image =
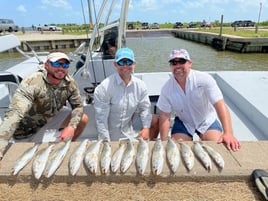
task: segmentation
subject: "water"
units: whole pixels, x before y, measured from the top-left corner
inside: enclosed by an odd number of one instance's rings
[[[173,49],[180,48],[186,48],[189,52],[193,63],[192,68],[204,71],[225,71],[229,70],[233,71],[268,71],[268,61],[267,54],[253,53],[247,54],[225,51],[217,51],[211,47],[202,44],[167,36],[163,37],[158,37],[127,38],[127,46],[134,50],[137,64],[135,72],[163,72],[170,71],[168,61],[169,52]],[[24,60],[18,53],[2,53],[0,56],[0,70],[4,70]],[[73,50],[68,50],[65,52],[72,51]]]
[[[193,62],[192,68],[200,70],[209,71],[225,71],[229,70],[242,71],[268,71],[268,59],[267,54],[254,53],[250,54],[245,54],[226,51],[217,51],[211,47],[206,45],[193,42],[172,37],[167,37],[161,38],[128,38],[127,41],[128,46],[134,50],[136,57],[137,63],[136,72],[147,72],[158,71],[162,72],[169,71],[169,67],[168,62],[169,53],[172,49],[181,48],[187,49]]]

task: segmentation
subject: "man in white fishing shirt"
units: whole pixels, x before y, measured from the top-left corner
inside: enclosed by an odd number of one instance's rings
[[[144,82],[133,75],[133,69],[135,68],[136,64],[133,51],[128,48],[122,48],[116,51],[114,65],[118,72],[113,74],[101,82],[101,84],[96,87],[94,94],[94,102],[96,122],[99,138],[100,138],[106,141],[115,141],[128,136],[135,136],[134,130],[138,130],[140,136],[141,136],[145,139],[154,139],[158,134],[158,118],[154,115],[151,114],[151,106],[146,86]],[[139,126],[137,122],[141,122]]]
[[[238,151],[240,148],[240,142],[234,137],[231,123],[231,119],[229,111],[226,105],[221,92],[215,80],[207,73],[191,69],[192,63],[189,53],[184,49],[178,49],[171,52],[169,58],[169,64],[173,75],[164,85],[157,103],[157,107],[161,110],[159,122],[161,139],[165,140],[167,138],[170,126],[170,116],[171,112],[175,112],[176,115],[171,133],[172,138],[178,140],[193,140],[193,135],[196,133],[203,140],[216,141],[219,143],[225,143],[228,149],[232,149],[234,151]]]

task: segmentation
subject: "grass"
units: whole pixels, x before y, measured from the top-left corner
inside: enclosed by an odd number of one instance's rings
[[[268,30],[266,29],[262,29],[257,31],[257,34],[255,27],[250,29],[241,28],[237,28],[236,30],[233,28],[223,28],[222,30],[222,34],[232,35],[236,36],[245,37],[254,37],[252,38],[261,37],[268,37]],[[218,27],[214,28],[200,29],[197,30],[203,32],[218,33],[219,35],[220,31],[220,28]]]

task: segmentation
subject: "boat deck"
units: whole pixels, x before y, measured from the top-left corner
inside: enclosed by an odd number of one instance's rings
[[[268,98],[268,72],[264,71],[255,72],[249,71],[248,72],[242,71],[232,71],[226,72],[218,72],[214,76],[219,85],[223,92],[227,103],[230,108],[234,132],[238,139],[242,141],[249,141],[260,140],[268,140],[268,134],[266,126],[268,123],[268,108],[265,100]]]
[[[227,104],[230,110],[233,128],[235,136],[241,141],[255,141],[268,139],[268,134],[265,126],[268,124],[268,108],[264,100],[268,98],[268,72],[262,72],[252,71],[244,72],[236,71],[223,71],[221,72],[211,72],[222,90]],[[137,73],[136,76],[145,81],[150,87],[153,82],[154,86],[148,88],[150,96],[154,98],[158,96],[163,85],[170,76],[170,72],[163,72],[159,73]],[[97,132],[95,122],[95,114],[93,105],[87,104],[85,107],[85,111],[90,118],[90,120],[85,130],[81,135],[80,140],[87,138],[91,140],[97,140]],[[41,141],[44,133],[46,129],[57,129],[58,125],[57,123],[62,119],[66,112],[64,111],[55,118],[59,120],[51,122],[39,131],[36,137],[35,141]],[[155,103],[157,102],[152,102],[152,111],[156,112]]]
[[[56,173],[53,181],[67,181],[70,179],[77,181],[117,181],[119,177],[121,181],[130,179],[137,182],[147,180],[145,178],[163,181],[174,181],[212,179],[226,180],[249,179],[251,172],[255,169],[267,169],[268,163],[266,159],[268,154],[268,141],[263,141],[268,138],[268,134],[265,127],[268,123],[268,109],[265,101],[268,97],[268,72],[235,72],[237,71],[225,72],[210,72],[215,78],[223,92],[228,106],[230,109],[235,136],[241,141],[242,149],[238,152],[232,152],[227,150],[223,144],[217,144],[214,142],[205,142],[213,147],[224,156],[225,164],[224,170],[220,171],[213,162],[213,168],[211,172],[207,172],[196,158],[194,169],[188,172],[182,162],[175,176],[171,177],[169,169],[165,162],[163,171],[161,175],[157,177],[151,176],[150,169],[148,165],[145,177],[137,177],[134,163],[125,175],[118,174],[106,176],[102,176],[99,172],[93,177],[84,177],[89,175],[84,166],[81,167],[76,178],[70,178],[68,170],[68,160],[72,150],[77,146],[79,142],[73,142],[63,163]],[[10,177],[10,170],[18,156],[17,153],[21,153],[34,143],[16,143],[11,145],[4,157],[2,163],[0,170],[0,182],[14,181],[23,182],[28,181],[33,179],[31,171],[31,164],[22,170],[18,177]],[[155,83],[155,88],[148,91],[151,96],[158,95],[164,80],[168,79],[171,73],[158,73],[152,74],[136,74],[147,83]],[[85,110],[88,114],[91,120],[79,140],[87,138],[91,140],[97,140],[97,135],[96,128],[94,124],[94,110],[92,105],[86,105]],[[111,142],[113,152],[118,146],[118,142]],[[57,128],[57,124],[50,122],[47,128]],[[48,144],[44,142],[39,149],[40,150]],[[44,133],[45,128],[41,129],[40,134]],[[152,148],[154,142],[150,142],[150,148]],[[60,114],[57,118],[63,118]],[[188,142],[190,146],[193,142]]]

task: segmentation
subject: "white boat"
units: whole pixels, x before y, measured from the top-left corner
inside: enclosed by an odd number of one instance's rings
[[[105,47],[103,46],[110,36],[115,34],[117,38],[115,41],[118,48],[126,46],[126,20],[129,4],[129,0],[121,1],[121,13],[119,19],[112,22],[109,20],[115,4],[119,5],[116,0],[110,1],[104,0],[91,35],[90,43],[87,51],[74,54],[84,58],[77,65],[78,69],[73,75],[77,82],[82,95],[84,99],[84,110],[90,118],[88,125],[78,140],[81,141],[87,138],[91,140],[97,140],[97,132],[94,118],[94,88],[106,77],[115,72],[113,55],[105,55]],[[267,128],[268,123],[268,108],[265,103],[268,96],[268,72],[251,71],[249,72],[219,71],[211,72],[220,87],[224,95],[227,104],[231,112],[232,122],[235,135],[240,141],[249,141],[268,140]],[[21,80],[33,72],[37,70],[38,64],[46,60],[46,55],[38,55],[33,52],[35,56],[30,56],[24,53],[28,58],[27,60],[14,66],[6,71],[0,73],[0,84],[1,92],[0,96],[1,118],[3,118],[4,113],[7,108],[15,90]],[[152,105],[152,113],[158,113],[157,109],[155,105],[160,93],[161,88],[170,76],[171,72],[153,72],[149,73],[135,73],[133,74],[143,80],[147,85]],[[0,52],[19,47],[21,42],[13,35],[0,36]],[[43,133],[48,129],[56,129],[58,125],[53,125],[53,122],[51,122],[39,131],[38,135]],[[99,24],[103,22],[103,18],[105,23],[103,28],[99,28]],[[104,19],[104,13],[108,13],[105,19]],[[61,118],[60,113],[57,118]],[[107,4],[110,3],[110,8]]]

